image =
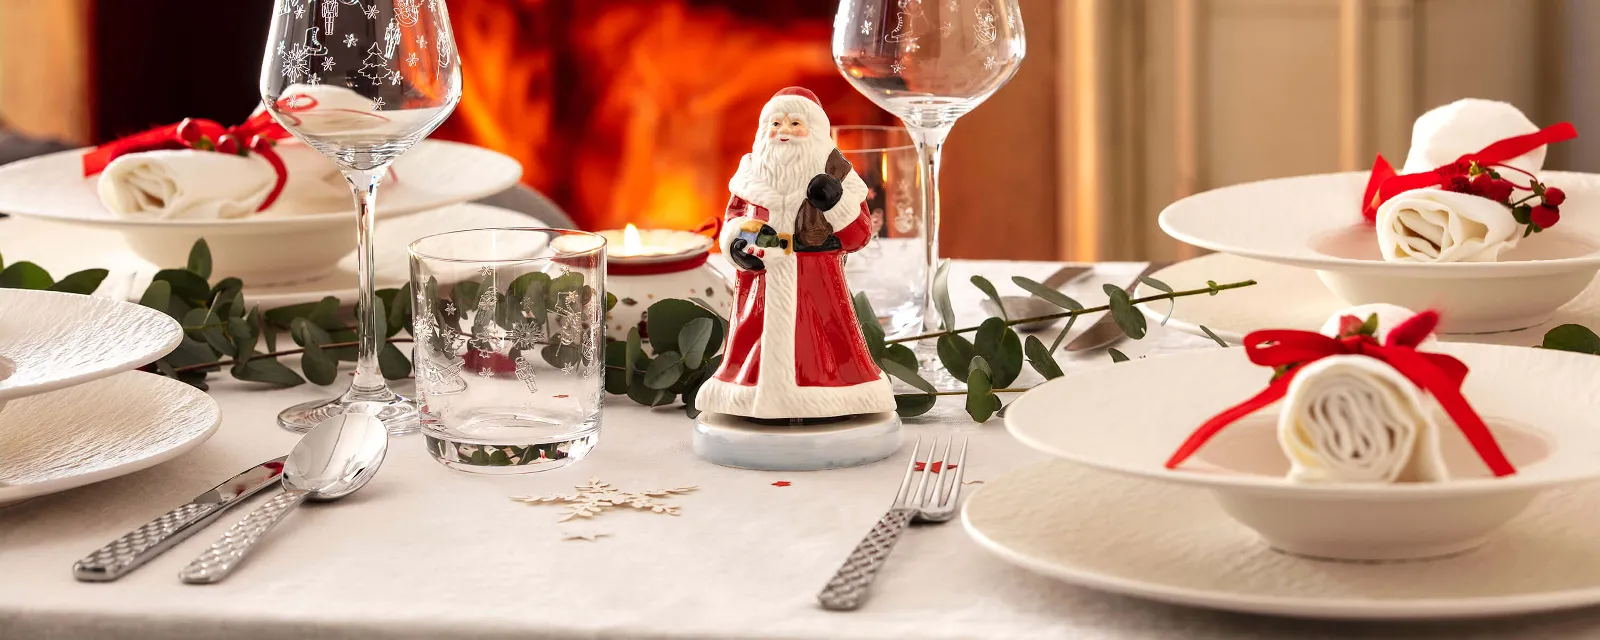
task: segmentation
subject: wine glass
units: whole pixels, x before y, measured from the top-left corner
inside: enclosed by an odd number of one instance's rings
[[[874,103],[903,120],[917,149],[924,206],[924,232],[923,333],[940,332],[944,327],[934,303],[937,272],[940,210],[938,184],[941,149],[956,120],[982,103],[1014,76],[1025,55],[1025,36],[1017,0],[842,0],[834,19],[832,47],[835,63],[849,83]],[[934,340],[922,340],[917,349],[925,378],[942,388],[954,388],[960,383],[938,366]]]
[[[451,113],[461,96],[460,64],[444,0],[276,0],[259,82],[264,106],[290,133],[338,164],[352,188],[357,212],[358,301],[357,308],[358,359],[355,377],[348,391],[338,398],[295,405],[279,414],[279,424],[302,433],[328,417],[356,411],[377,416],[393,435],[415,432],[420,427],[416,404],[389,389],[377,364],[385,323],[374,295],[373,231],[377,191],[392,162],[430,133]],[[411,174],[406,179],[427,180],[427,175]]]

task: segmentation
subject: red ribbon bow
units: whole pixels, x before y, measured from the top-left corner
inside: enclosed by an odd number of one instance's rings
[[[1375,224],[1378,207],[1395,196],[1409,190],[1431,187],[1448,183],[1453,176],[1465,176],[1471,164],[1488,165],[1500,164],[1530,152],[1542,146],[1576,138],[1578,133],[1570,122],[1561,122],[1536,132],[1504,139],[1493,143],[1478,152],[1463,155],[1454,162],[1428,171],[1399,175],[1381,154],[1377,156],[1364,191],[1362,216],[1368,224]]]
[[[1387,363],[1413,383],[1432,394],[1456,424],[1495,476],[1512,475],[1515,471],[1484,422],[1461,394],[1460,389],[1469,368],[1457,359],[1445,354],[1418,352],[1415,347],[1433,331],[1439,320],[1437,312],[1425,311],[1399,324],[1392,330],[1383,345],[1367,334],[1337,338],[1301,330],[1263,330],[1250,333],[1244,339],[1245,350],[1252,363],[1268,367],[1290,367],[1264,390],[1255,396],[1216,415],[1200,426],[1176,451],[1165,464],[1170,470],[1179,466],[1226,426],[1284,397],[1291,382],[1302,366],[1329,356],[1353,354],[1372,357]]]
[[[85,178],[100,173],[115,159],[127,154],[154,150],[196,148],[224,153],[239,153],[241,141],[248,141],[247,149],[261,155],[275,170],[276,183],[257,211],[270,207],[281,194],[287,181],[287,168],[273,147],[275,141],[290,137],[290,133],[275,121],[269,113],[263,112],[234,127],[226,127],[214,121],[203,119],[186,119],[179,123],[155,128],[103,144],[83,156],[82,163]]]

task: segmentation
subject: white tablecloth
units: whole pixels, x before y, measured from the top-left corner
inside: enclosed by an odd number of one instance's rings
[[[1212,612],[1150,603],[1070,586],[1003,564],[968,539],[958,522],[913,529],[900,541],[864,609],[844,614],[819,610],[813,596],[887,505],[910,451],[862,468],[810,473],[766,473],[723,468],[698,460],[689,449],[690,423],[678,408],[647,410],[621,398],[608,403],[599,447],[589,458],[569,468],[522,476],[484,477],[451,471],[427,458],[420,437],[396,439],[383,469],[368,488],[337,503],[305,507],[274,532],[232,578],[217,586],[183,586],[175,573],[245,511],[239,509],[135,573],[114,583],[78,584],[68,569],[78,557],[249,466],[287,451],[297,438],[273,424],[278,409],[331,392],[311,385],[276,391],[213,376],[212,393],[223,409],[224,423],[216,436],[190,454],[147,471],[0,509],[0,638],[260,638],[629,637],[716,638],[1303,638],[1322,637],[1531,638],[1600,636],[1600,613],[1586,612],[1473,623],[1413,625],[1310,622]],[[697,484],[699,491],[671,499],[683,508],[679,517],[628,511],[611,512],[590,521],[556,523],[560,506],[514,504],[507,496],[564,492],[594,476],[629,490]],[[979,426],[966,417],[956,396],[906,425],[909,437],[970,436],[968,480],[990,479],[1043,456],[1016,444],[997,419]],[[958,264],[951,280],[964,323],[977,320],[977,291],[965,282],[971,273],[982,273],[1011,293],[1010,275],[1045,278],[1057,264],[968,262]],[[1213,346],[1206,340],[1156,329],[1144,341],[1120,345],[1131,356]],[[1124,283],[1140,265],[1106,263],[1080,290],[1082,301],[1100,300],[1099,282]],[[1064,368],[1111,366],[1103,352],[1084,358],[1063,358]],[[574,531],[608,533],[594,542],[562,539]],[[6,245],[7,259],[24,257]]]

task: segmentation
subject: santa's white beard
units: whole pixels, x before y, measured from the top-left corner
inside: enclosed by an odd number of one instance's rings
[[[801,138],[792,138],[788,143],[762,137],[752,152],[760,178],[778,192],[787,194],[805,188],[813,177],[824,170],[827,158],[834,148],[831,138],[812,134]]]

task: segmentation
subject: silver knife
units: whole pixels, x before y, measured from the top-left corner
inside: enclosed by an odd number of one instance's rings
[[[1116,324],[1113,316],[1109,311],[1102,314],[1095,323],[1066,345],[1065,350],[1071,352],[1100,348],[1114,343],[1124,335],[1120,328]],[[1140,279],[1173,264],[1169,262],[1151,262],[1133,280],[1125,289],[1131,293],[1139,283]]]
[[[110,581],[118,579],[185,539],[223,514],[226,510],[259,491],[277,482],[282,477],[286,455],[260,464],[245,471],[191,501],[157,518],[95,551],[75,563],[73,567],[74,577],[81,581]]]

